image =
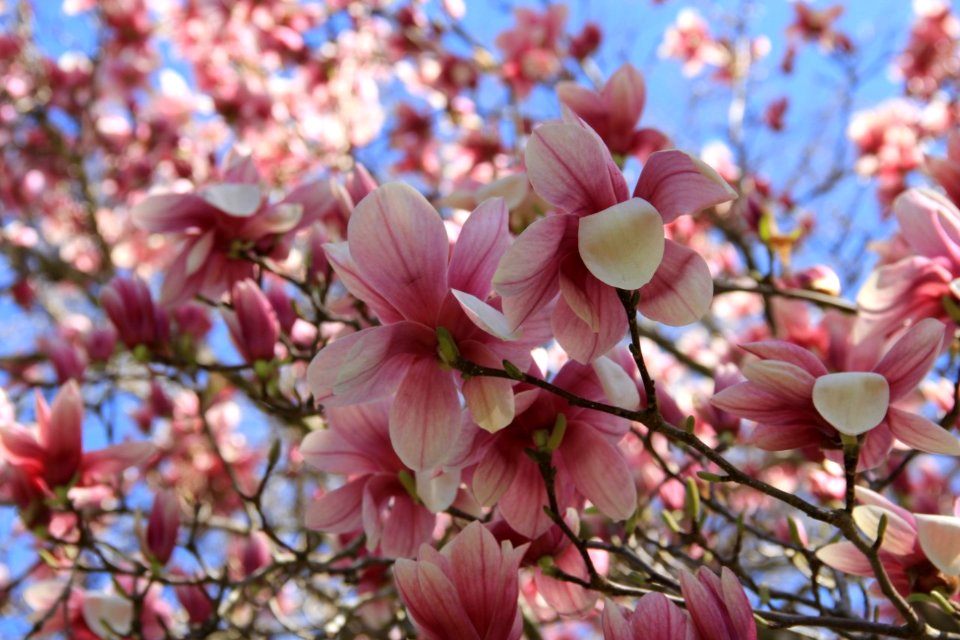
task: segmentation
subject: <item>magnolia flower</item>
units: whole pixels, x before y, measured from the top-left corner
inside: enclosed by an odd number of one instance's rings
[[[165,565],[169,560],[176,545],[181,516],[179,500],[176,494],[170,491],[159,491],[156,496],[149,517],[143,543],[147,555],[161,565]]]
[[[661,131],[651,128],[635,129],[645,106],[645,86],[643,77],[630,63],[624,63],[609,79],[602,89],[598,92],[582,87],[575,82],[565,81],[558,83],[556,89],[560,101],[574,112],[600,136],[612,153],[624,156],[636,153],[644,160],[652,153],[666,147],[669,141]]]
[[[425,544],[421,546],[417,561],[399,558],[393,567],[397,588],[414,624],[426,640],[447,640],[454,637],[469,640],[517,640],[521,637],[522,621],[518,605],[518,567],[528,545],[523,545],[515,549],[508,540],[498,544],[496,539],[481,523],[473,521],[439,552]]]
[[[859,485],[856,489],[856,497],[862,504],[853,508],[853,517],[858,526],[869,539],[876,540],[882,518],[887,519],[879,550],[879,558],[893,585],[900,593],[907,595],[913,592],[927,592],[939,588],[951,593],[960,575],[960,499],[956,503],[953,515],[913,514],[889,501],[883,496]],[[843,541],[826,545],[817,552],[817,556],[825,563],[843,572],[863,576],[875,576],[869,561],[852,542]]]
[[[684,570],[680,576],[681,588],[688,614],[661,593],[649,593],[639,599],[635,610],[625,614],[614,602],[606,601],[602,621],[604,640],[639,640],[649,638],[660,640],[756,640],[757,634],[752,608],[734,573],[724,566],[719,577],[707,568],[700,568],[695,577]]]
[[[927,452],[960,455],[960,442],[941,427],[926,418],[901,409],[895,404],[914,390],[929,372],[940,353],[944,332],[943,324],[931,318],[918,323],[899,339],[871,370],[830,373],[821,360],[806,350],[782,341],[757,342],[742,347],[761,359],[744,365],[743,373],[747,381],[726,389],[714,396],[712,403],[718,408],[740,417],[759,422],[751,441],[761,448],[774,451],[813,446],[828,449],[841,447],[841,436],[854,437],[866,434],[860,450],[860,466],[870,468],[879,464],[890,451],[893,436],[910,447]]]
[[[680,151],[662,151],[649,156],[631,199],[624,179],[599,136],[580,121],[547,124],[536,128],[526,148],[527,173],[533,188],[558,211],[532,224],[517,239],[501,261],[494,276],[494,288],[503,298],[504,313],[513,328],[561,294],[552,315],[552,326],[558,342],[576,360],[587,363],[610,350],[626,333],[626,319],[616,289],[640,289],[639,310],[652,319],[673,325],[685,325],[703,316],[712,298],[712,278],[705,262],[697,253],[665,237],[664,223],[736,197],[731,188],[706,164]]]
[[[276,313],[266,296],[253,280],[247,279],[234,284],[231,297],[233,305],[232,310],[224,310],[223,315],[232,339],[238,350],[248,363],[273,360],[275,346],[280,334],[280,324]]]
[[[419,192],[398,182],[380,186],[357,206],[349,222],[347,242],[326,245],[327,257],[350,292],[365,302],[384,324],[338,338],[319,352],[310,365],[306,376],[317,402],[330,407],[380,399],[397,390],[390,414],[390,439],[404,465],[419,472],[442,467],[452,455],[462,429],[460,393],[477,424],[493,432],[506,426],[514,417],[513,381],[489,377],[464,379],[445,362],[456,352],[485,366],[500,366],[505,358],[524,369],[530,359],[529,350],[546,337],[534,327],[509,327],[501,312],[486,302],[490,294],[492,273],[509,242],[508,213],[501,200],[488,201],[476,209],[467,220],[452,251],[442,219]]]

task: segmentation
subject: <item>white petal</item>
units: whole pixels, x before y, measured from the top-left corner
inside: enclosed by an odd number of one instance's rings
[[[231,215],[239,217],[249,217],[259,209],[261,202],[261,193],[258,186],[250,184],[227,183],[208,186],[202,190],[202,195],[205,200],[219,209]]]
[[[822,376],[817,379],[813,391],[813,403],[820,415],[841,433],[854,436],[861,434],[879,425],[886,416],[889,403],[889,386],[886,379],[879,374],[868,372],[844,372]]]
[[[634,198],[580,219],[578,233],[579,252],[586,266],[593,275],[608,285],[624,289],[636,289],[648,283],[652,278],[663,257],[665,240],[661,216],[651,204],[639,198]]]
[[[503,313],[471,294],[453,289],[452,293],[468,317],[476,326],[492,336],[505,340],[516,340],[520,334],[520,330],[511,330],[509,322]]]
[[[103,639],[114,639],[125,635],[129,633],[133,617],[133,606],[132,602],[121,597],[87,593],[84,599],[83,606],[84,620],[89,628],[98,636]]]
[[[890,510],[874,505],[861,505],[853,509],[853,517],[857,525],[872,542],[876,540],[881,517],[887,516],[887,523],[881,548],[896,555],[907,555],[913,552],[916,540],[916,531],[910,524],[899,515]]]
[[[416,471],[416,486],[417,494],[427,509],[434,513],[439,513],[445,510],[454,502],[460,483],[460,469],[438,473],[426,471]]]
[[[624,369],[615,362],[605,356],[601,357],[593,361],[592,366],[600,381],[607,399],[614,405],[632,411],[638,409],[640,405],[640,397],[636,382],[628,375]]]
[[[933,515],[915,514],[920,545],[929,560],[945,574],[953,576],[960,575],[960,517]]]

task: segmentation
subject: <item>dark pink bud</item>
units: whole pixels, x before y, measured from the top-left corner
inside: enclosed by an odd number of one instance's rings
[[[54,368],[59,383],[63,383],[71,379],[82,380],[86,368],[87,362],[85,355],[80,349],[69,341],[58,336],[40,338],[38,345],[47,356]]]
[[[174,590],[177,598],[186,611],[190,624],[199,624],[207,621],[213,613],[213,604],[211,599],[204,588],[197,584],[175,585]],[[184,574],[179,570],[173,570],[176,575],[181,576]]]
[[[201,305],[194,303],[186,303],[175,308],[172,313],[174,321],[176,325],[178,333],[188,335],[195,340],[200,340],[212,329],[212,323],[208,311]]]
[[[232,291],[233,310],[224,310],[223,315],[237,349],[248,363],[253,363],[259,360],[268,361],[274,359],[274,347],[279,337],[280,325],[276,313],[265,295],[252,280],[244,280],[235,284]]]
[[[248,539],[243,542],[240,557],[241,566],[245,576],[251,575],[271,562],[271,555],[269,543],[266,535],[261,532],[254,532]]]
[[[289,334],[298,317],[292,301],[283,288],[282,284],[273,283],[266,289],[266,296],[275,312],[281,328],[285,334]]]
[[[179,501],[176,495],[169,491],[162,491],[157,494],[150,514],[144,542],[146,551],[151,558],[163,565],[168,562],[176,545],[178,531],[180,524],[180,508]]]
[[[84,406],[80,390],[76,382],[71,380],[58,393],[50,409],[38,394],[37,410],[39,442],[46,452],[44,463],[44,479],[51,488],[67,484],[79,470],[83,456],[82,443],[82,426]]]
[[[113,327],[105,326],[90,331],[83,336],[83,341],[84,347],[89,358],[95,362],[105,362],[109,360],[113,353],[116,346],[117,336],[116,330]]]
[[[129,349],[139,345],[156,346],[164,344],[169,336],[169,324],[165,313],[155,305],[146,283],[138,278],[115,277],[101,291],[101,302],[108,316],[118,331],[120,338]]]
[[[571,56],[578,60],[583,60],[598,49],[602,40],[602,32],[599,26],[593,22],[588,22],[584,26],[580,33],[571,39],[569,48]]]

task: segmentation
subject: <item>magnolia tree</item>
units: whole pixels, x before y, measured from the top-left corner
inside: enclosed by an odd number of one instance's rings
[[[749,2],[693,8],[642,2],[521,6],[411,0],[8,1],[0,17],[0,199],[2,203],[0,461],[0,633],[3,637],[563,639],[960,638],[960,401],[960,133],[960,20],[945,0],[854,7]]]

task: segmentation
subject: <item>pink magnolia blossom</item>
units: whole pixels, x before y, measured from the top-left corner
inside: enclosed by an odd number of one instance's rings
[[[756,640],[757,634],[752,608],[735,574],[724,566],[719,577],[703,566],[695,576],[683,570],[680,575],[681,589],[688,612],[684,611],[661,593],[649,593],[638,600],[635,610],[626,614],[614,603],[607,600],[602,621],[604,640],[640,640],[646,638],[656,638],[660,640]]]
[[[830,373],[820,359],[804,349],[783,341],[760,342],[744,345],[743,349],[760,358],[742,367],[746,380],[715,395],[712,402],[717,408],[758,423],[750,441],[758,447],[773,451],[799,448],[834,449],[842,447],[841,436],[853,437],[865,434],[860,449],[860,468],[872,468],[885,459],[895,438],[910,447],[927,452],[960,455],[960,441],[929,419],[902,409],[897,404],[913,391],[931,369],[941,350],[944,328],[938,320],[927,319],[918,323],[902,336],[876,364],[867,370]]]
[[[705,65],[724,67],[730,60],[730,52],[711,35],[707,23],[698,12],[689,8],[685,8],[678,13],[675,25],[667,29],[658,51],[659,56],[665,58],[676,58],[684,62],[683,73],[687,76],[694,76],[700,73]]]
[[[259,361],[272,361],[275,355],[274,351],[280,332],[280,325],[275,311],[267,297],[253,280],[246,279],[233,284],[231,299],[233,306],[232,310],[223,310],[223,316],[235,345],[248,364]]]
[[[292,192],[284,201],[273,204],[267,202],[259,184],[259,177],[250,159],[244,159],[229,167],[223,176],[224,182],[207,186],[196,193],[171,193],[150,196],[134,207],[132,213],[135,223],[144,230],[156,233],[175,234],[178,244],[175,256],[167,268],[160,298],[161,304],[170,305],[187,301],[198,293],[213,297],[220,294],[236,282],[253,276],[253,263],[238,257],[236,252],[249,249],[275,257],[283,257],[286,248],[278,241],[279,234],[290,232],[302,220],[309,187]]]
[[[899,225],[899,234],[911,253],[894,263],[881,266],[872,273],[858,294],[857,302],[862,311],[860,323],[856,329],[857,335],[865,337],[876,336],[887,337],[897,333],[910,323],[925,318],[951,319],[948,309],[960,300],[960,219],[960,211],[949,199],[934,191],[923,189],[910,189],[895,200],[893,210]]]
[[[300,453],[309,465],[325,473],[346,475],[348,479],[343,486],[328,492],[311,502],[306,511],[306,524],[309,528],[335,533],[365,532],[368,549],[386,557],[409,557],[415,554],[420,545],[431,541],[436,518],[433,512],[445,510],[454,500],[461,475],[458,469],[436,477],[415,472],[404,465],[391,446],[388,422],[391,402],[383,401],[345,407],[329,407],[326,411],[328,428],[308,434],[301,445]]]
[[[712,298],[712,281],[708,266],[697,253],[665,237],[663,224],[735,197],[733,190],[706,164],[680,151],[662,151],[649,156],[631,199],[626,182],[600,138],[581,122],[563,122],[538,126],[526,147],[526,161],[529,179],[535,190],[557,210],[526,229],[504,256],[494,276],[494,286],[503,298],[504,313],[514,328],[561,293],[552,316],[552,326],[558,342],[576,360],[587,363],[610,350],[626,333],[626,318],[616,289],[640,289],[639,310],[650,318],[673,325],[689,324],[704,315]]]
[[[508,213],[501,200],[487,201],[469,216],[452,251],[441,218],[420,194],[406,185],[394,183],[380,186],[359,204],[350,218],[347,242],[325,245],[328,257],[346,287],[379,317],[383,325],[338,338],[319,352],[308,368],[307,379],[317,401],[330,407],[379,399],[397,390],[390,416],[391,444],[405,465],[419,472],[439,468],[450,458],[462,430],[459,392],[477,424],[493,432],[506,426],[514,417],[513,381],[486,377],[463,378],[443,362],[454,349],[465,357],[486,366],[499,366],[504,358],[524,368],[529,361],[529,349],[543,340],[542,331],[533,325],[508,327],[504,315],[486,302],[491,292],[491,275],[509,243]]]
[[[86,453],[82,450],[82,426],[84,406],[79,387],[73,380],[60,389],[51,408],[38,393],[36,402],[37,428],[35,432],[14,424],[0,425],[0,448],[7,462],[31,479],[30,483],[47,491],[70,485],[75,480],[81,486],[96,486],[100,479],[113,476],[127,468],[145,461],[154,451],[153,444],[142,442],[129,442]]]
[[[947,142],[946,157],[925,156],[925,168],[929,173],[943,188],[947,195],[954,205],[960,206],[960,131],[954,131],[949,136]]]
[[[394,573],[397,588],[414,624],[426,640],[446,640],[450,638],[461,638],[465,640],[520,640],[522,629],[522,620],[518,605],[518,567],[527,545],[515,549],[510,542],[497,543],[496,539],[480,522],[472,522],[439,552],[426,545],[421,546],[417,561],[402,559],[395,561]]]
[[[555,489],[560,510],[575,506],[579,495],[587,498],[604,514],[616,520],[626,520],[637,507],[636,487],[625,457],[616,445],[629,428],[628,422],[614,416],[573,406],[557,396],[539,389],[524,389],[517,394],[517,406],[522,408],[508,427],[486,438],[472,477],[472,490],[478,501],[485,505],[497,504],[501,515],[513,530],[531,539],[544,534],[553,523],[543,511],[549,504],[543,478],[537,465],[525,451],[537,448],[536,439],[548,437],[557,428],[564,429],[563,436],[553,454],[552,465],[556,468]],[[602,357],[591,366],[571,361],[564,366],[552,381],[555,385],[581,397],[636,408],[640,400],[632,381],[617,364]],[[558,419],[564,426],[558,428]]]
[[[161,565],[165,565],[169,560],[177,543],[177,536],[180,525],[180,504],[177,495],[170,491],[162,491],[157,493],[148,520],[147,528],[143,540],[143,545],[148,556]]]
[[[646,90],[643,77],[630,63],[625,63],[610,78],[599,92],[587,89],[574,82],[565,81],[557,84],[556,90],[560,101],[574,112],[598,134],[613,154],[623,156],[637,154],[641,161],[645,161],[650,154],[667,146],[667,136],[658,130],[650,128],[635,129],[646,102]]]
[[[164,348],[169,341],[170,327],[168,316],[165,311],[154,304],[149,288],[144,281],[136,277],[131,278],[115,277],[101,290],[101,303],[124,344],[131,349],[139,345]]]
[[[887,520],[879,551],[879,557],[894,587],[904,596],[914,592],[928,593],[936,588],[953,594],[960,571],[960,500],[956,504],[953,515],[914,514],[893,503],[883,496],[858,485],[856,495],[861,504],[853,508],[853,516],[858,526],[869,539],[877,539],[881,517]],[[823,546],[816,555],[827,564],[843,572],[863,576],[874,576],[874,571],[868,560],[851,541],[843,541]]]
[[[542,13],[523,7],[515,9],[516,26],[513,30],[504,31],[497,36],[496,45],[503,52],[504,60],[501,67],[504,77],[520,98],[526,97],[537,83],[549,79],[561,70],[561,52],[559,43],[569,11],[568,6],[561,4],[552,4]]]

